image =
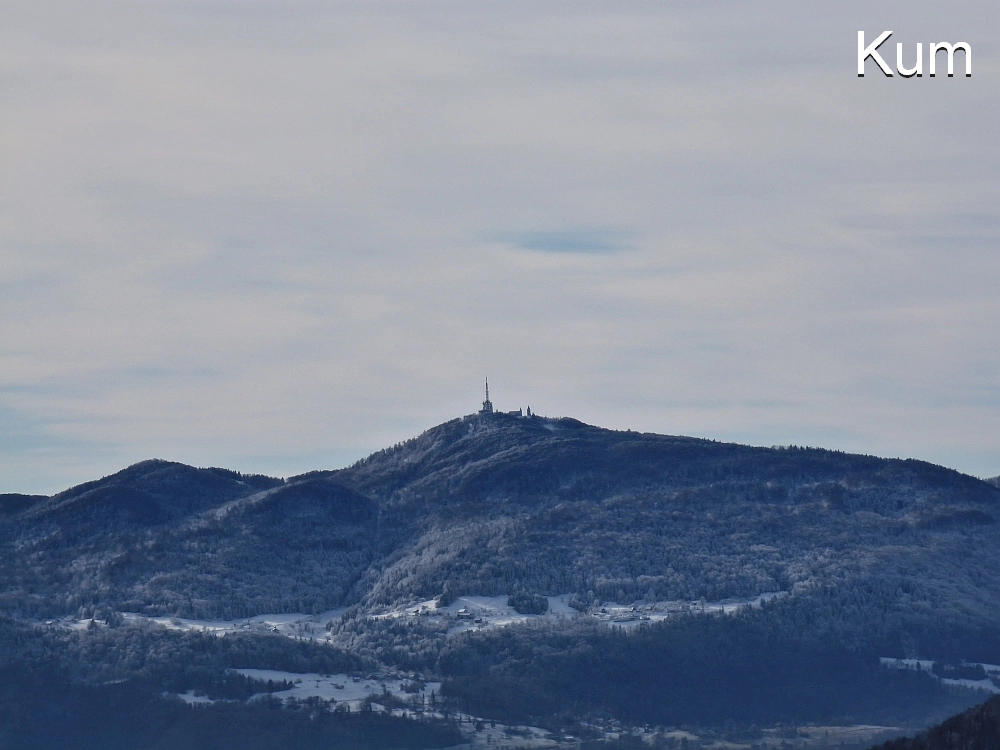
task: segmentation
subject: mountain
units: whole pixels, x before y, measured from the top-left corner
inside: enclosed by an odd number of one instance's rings
[[[846,584],[871,578],[912,580],[914,570],[923,571],[916,586],[937,605],[977,617],[1000,606],[999,489],[977,479],[919,461],[885,459],[807,448],[757,448],[689,438],[604,430],[572,420],[497,414],[456,419],[339,471],[316,472],[284,481],[158,461],[146,462],[45,499],[3,496],[2,542],[19,554],[3,556],[0,571],[7,583],[0,602],[8,612],[48,617],[75,612],[83,602],[149,614],[240,617],[262,612],[317,611],[357,602],[368,608],[461,594],[496,595],[522,590],[548,595],[573,594],[585,601],[717,600]]]
[[[284,480],[153,460],[49,497],[0,495],[0,610],[12,626],[65,617],[71,629],[92,617],[107,625],[104,637],[135,654],[130,627],[114,630],[125,614],[234,621],[268,613],[330,613],[309,625],[308,637],[343,651],[342,661],[404,671],[441,682],[441,696],[459,709],[511,722],[598,721],[599,717],[669,726],[832,721],[919,725],[971,704],[978,696],[923,670],[886,669],[878,658],[921,657],[960,667],[964,661],[1000,664],[1000,487],[933,464],[798,447],[760,448],[686,437],[608,430],[567,419],[477,413],[450,421],[338,471],[317,471]],[[88,681],[132,674],[173,686],[218,684],[212,670],[297,664],[299,671],[330,672],[322,651],[216,653],[194,674],[179,662],[114,661],[116,671],[97,667],[90,648],[53,631],[40,653],[78,654],[60,667]],[[972,686],[990,690],[985,671]]]

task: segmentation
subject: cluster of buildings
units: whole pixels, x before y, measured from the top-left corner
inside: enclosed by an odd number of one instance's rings
[[[526,414],[520,409],[505,412],[495,411],[489,397],[488,378],[486,380],[486,397],[479,412],[481,415],[504,414],[512,416],[532,416],[530,406],[527,407]]]

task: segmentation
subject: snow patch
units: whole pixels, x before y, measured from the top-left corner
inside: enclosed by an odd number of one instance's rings
[[[247,632],[276,634],[299,640],[310,640],[318,642],[326,642],[330,640],[326,625],[330,621],[339,619],[347,608],[339,608],[313,615],[298,613],[263,614],[235,620],[202,620],[162,616],[158,617],[148,617],[135,613],[121,613],[127,624],[135,625],[145,622],[152,622],[172,630],[205,632],[221,636],[230,633]]]
[[[204,695],[195,695],[195,690],[190,690],[186,692],[177,694],[175,695],[189,705],[210,704],[216,702]]]
[[[765,593],[748,599],[734,599],[717,602],[693,601],[665,601],[646,604],[625,605],[612,602],[581,612],[569,605],[574,595],[568,594],[547,597],[549,610],[542,614],[521,614],[507,604],[508,596],[461,596],[445,607],[437,607],[434,599],[390,609],[371,615],[371,619],[382,620],[406,618],[426,618],[427,623],[446,627],[448,636],[470,631],[487,630],[514,624],[540,620],[557,621],[570,618],[590,617],[609,625],[627,629],[644,623],[659,622],[681,614],[702,613],[734,614],[747,607],[759,607],[764,603],[788,595],[785,591]]]
[[[941,677],[933,671],[936,661],[932,660],[912,658],[902,659],[887,657],[880,657],[880,664],[886,668],[911,670],[926,672],[943,684],[984,691],[994,694],[1000,694],[1000,688],[995,681],[1000,680],[1000,665],[981,663],[963,662],[963,666],[974,667],[982,667],[988,677],[982,680],[946,678]]]
[[[373,676],[366,678],[344,674],[323,675],[316,673],[297,673],[274,670],[252,669],[236,669],[238,673],[256,680],[294,683],[295,688],[269,693],[278,698],[306,699],[314,697],[350,706],[353,710],[358,709],[366,698],[376,698],[387,693],[397,699],[421,706],[431,700],[431,695],[440,693],[440,683],[413,681],[402,679],[385,679]]]

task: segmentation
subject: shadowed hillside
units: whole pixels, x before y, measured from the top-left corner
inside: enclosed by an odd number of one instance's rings
[[[931,728],[913,738],[897,739],[881,745],[877,750],[997,750],[1000,746],[1000,697],[996,697],[978,706],[974,707]]]

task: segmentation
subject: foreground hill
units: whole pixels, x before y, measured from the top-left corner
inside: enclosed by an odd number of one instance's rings
[[[765,449],[695,439],[603,430],[571,420],[523,419],[501,415],[454,421],[333,475],[335,480],[377,500],[381,510],[382,546],[389,554],[365,597],[382,603],[437,595],[448,585],[456,593],[507,593],[519,587],[547,594],[569,593],[615,601],[748,597],[767,591],[792,590],[878,575],[884,577],[924,569],[956,606],[981,610],[984,594],[992,606],[999,603],[1000,578],[989,579],[985,569],[1000,573],[992,545],[1000,536],[996,523],[1000,491],[982,481],[924,462],[891,460],[813,449]],[[981,550],[975,567],[960,561]]]
[[[995,750],[1000,747],[1000,697],[996,697],[923,732],[914,738],[893,740],[882,745],[877,750]]]

